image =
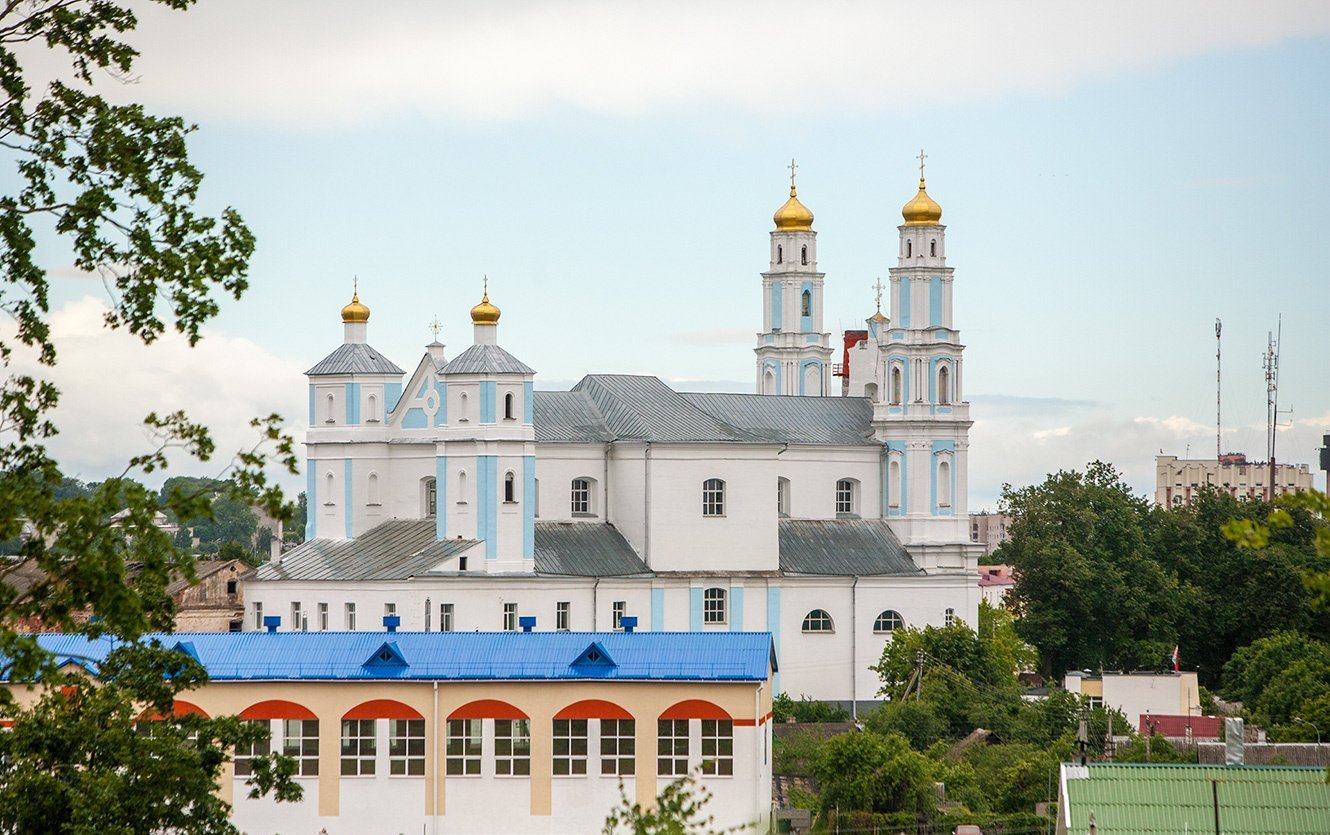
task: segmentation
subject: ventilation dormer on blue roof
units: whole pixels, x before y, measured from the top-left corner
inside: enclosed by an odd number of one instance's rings
[[[382,644],[362,665],[363,667],[396,668],[410,666],[394,640]]]
[[[178,641],[173,645],[172,650],[184,653],[197,662],[202,663],[198,653],[193,642],[183,641]]]
[[[583,650],[570,666],[583,669],[589,668],[610,669],[615,668],[617,664],[599,641],[594,641]]]

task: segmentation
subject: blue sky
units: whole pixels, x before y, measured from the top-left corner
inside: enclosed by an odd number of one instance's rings
[[[1099,457],[1116,463],[1140,490],[1152,489],[1154,454],[1214,453],[1214,318],[1224,319],[1226,447],[1264,458],[1265,400],[1260,361],[1267,333],[1283,313],[1282,402],[1294,408],[1279,457],[1311,464],[1330,415],[1324,358],[1330,353],[1330,100],[1330,9],[1308,1],[1264,4],[1258,21],[1243,2],[1124,3],[1101,7],[1056,3],[825,4],[737,3],[641,7],[602,3],[388,4],[367,20],[361,4],[206,2],[187,14],[149,12],[134,39],[143,53],[136,84],[115,92],[197,122],[192,154],[207,176],[205,202],[238,207],[260,240],[248,295],[225,305],[202,348],[141,351],[95,327],[102,285],[71,274],[60,248],[48,247],[64,354],[61,454],[74,471],[100,478],[145,443],[133,424],[151,409],[187,407],[238,446],[243,415],[277,409],[297,424],[303,412],[303,371],[341,342],[339,313],[358,274],[373,344],[408,369],[420,356],[436,313],[451,354],[470,343],[468,315],[486,273],[503,316],[500,341],[558,388],[592,372],[653,373],[686,388],[749,390],[771,213],[784,201],[789,157],[798,158],[800,197],[815,213],[830,330],[858,327],[873,310],[872,282],[894,262],[899,208],[914,192],[919,147],[927,149],[929,193],[943,206],[973,416],[971,506],[993,506],[1002,482],[1022,484]],[[111,383],[76,373],[82,352],[130,368]]]

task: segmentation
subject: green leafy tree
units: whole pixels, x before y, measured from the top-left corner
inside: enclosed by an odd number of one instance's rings
[[[1133,494],[1111,465],[1093,461],[1084,472],[1060,471],[1039,485],[1017,489],[1004,485],[1001,508],[1014,516],[1010,538],[994,557],[1013,566],[1018,582],[1008,597],[1015,612],[1017,634],[1039,650],[1041,670],[1048,677],[1076,668],[1132,668],[1158,665],[1177,642],[1177,622],[1186,604],[1175,576],[1161,567],[1150,544],[1149,502]]]
[[[1256,705],[1266,687],[1299,662],[1308,662],[1313,666],[1330,667],[1330,645],[1297,632],[1283,631],[1258,640],[1236,652],[1224,667],[1222,694],[1228,699],[1242,702],[1248,706]]]
[[[828,739],[814,768],[824,809],[836,807],[843,811],[856,810],[879,812],[907,812],[929,817],[934,807],[933,764],[927,757],[913,750],[905,737],[895,734],[847,733]]]
[[[138,23],[129,3],[112,0],[33,0],[0,4],[0,146],[12,168],[10,193],[0,196],[0,308],[16,325],[0,346],[0,542],[22,538],[16,555],[0,567],[0,651],[8,681],[46,685],[47,694],[34,709],[19,708],[10,689],[0,691],[0,708],[14,719],[5,737],[8,763],[25,762],[31,767],[1,769],[0,796],[10,799],[9,832],[230,831],[212,791],[216,762],[240,737],[220,724],[209,731],[211,754],[190,760],[184,735],[162,735],[152,757],[130,743],[132,713],[123,706],[140,697],[148,679],[163,679],[162,669],[132,654],[102,666],[100,687],[80,687],[72,711],[48,688],[66,680],[27,630],[32,625],[133,641],[147,630],[171,628],[173,607],[165,589],[176,575],[194,579],[194,561],[153,524],[159,508],[175,519],[193,519],[206,513],[211,501],[177,492],[164,501],[130,477],[156,474],[167,466],[170,450],[209,461],[217,451],[206,429],[179,412],[144,419],[156,445],[131,459],[122,475],[76,490],[45,446],[59,432],[52,415],[60,394],[43,370],[58,362],[49,327],[49,282],[42,265],[62,243],[76,268],[99,274],[112,299],[105,323],[150,344],[170,327],[195,344],[203,324],[218,312],[218,296],[240,296],[255,241],[237,213],[229,208],[212,218],[194,207],[203,176],[189,161],[185,139],[193,129],[178,118],[154,116],[137,104],[115,104],[94,91],[94,81],[131,74],[136,53],[125,37]],[[226,473],[233,496],[281,514],[281,493],[266,477],[271,455],[294,473],[293,444],[273,416],[255,421],[256,446],[238,453]],[[20,57],[44,47],[59,55],[69,69],[51,82],[36,82]],[[146,800],[175,807],[172,816],[155,819],[119,794],[140,792]],[[289,774],[278,771],[264,787],[289,797]],[[156,768],[161,757],[180,767],[172,780]],[[15,806],[18,797],[40,808],[40,821]],[[35,358],[39,371],[22,371],[15,356]],[[170,8],[185,9],[192,0],[158,0]],[[19,573],[35,581],[16,584]]]
[[[698,783],[695,775],[691,774],[667,784],[657,797],[654,806],[645,807],[629,798],[624,787],[620,782],[620,803],[607,816],[603,830],[604,835],[724,835],[750,829],[747,824],[723,830],[714,829],[714,817],[705,810],[711,798],[710,792]]]

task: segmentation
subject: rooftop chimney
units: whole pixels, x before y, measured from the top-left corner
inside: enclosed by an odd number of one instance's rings
[[[281,622],[281,616],[275,615],[263,616],[263,625],[268,632],[273,633],[277,632]]]
[[[620,618],[620,626],[625,633],[632,633],[637,625],[639,619],[635,616],[624,616]]]
[[[521,616],[519,619],[519,625],[523,632],[531,632],[536,625],[538,619],[534,616]]]
[[[401,620],[400,616],[394,615],[390,615],[383,618],[383,624],[387,632],[396,632],[400,624]]]

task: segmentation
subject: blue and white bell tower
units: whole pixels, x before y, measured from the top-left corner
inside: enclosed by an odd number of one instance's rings
[[[824,274],[817,271],[816,232],[812,229],[813,215],[798,199],[794,178],[796,167],[791,159],[790,197],[773,217],[776,228],[770,233],[770,262],[768,271],[763,273],[763,332],[757,335],[756,360],[757,393],[767,395],[824,396],[830,394],[831,356],[830,334],[823,332],[823,292]]]

